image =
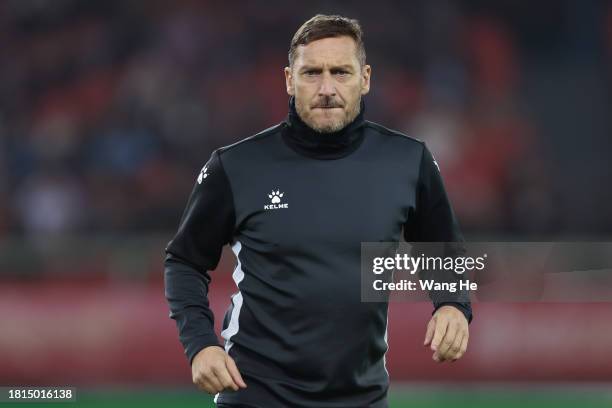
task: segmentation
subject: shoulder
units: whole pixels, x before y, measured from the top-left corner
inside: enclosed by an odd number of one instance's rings
[[[198,184],[202,184],[203,180],[208,178],[209,174],[214,174],[221,173],[227,175],[228,165],[230,170],[237,164],[244,163],[248,158],[256,156],[255,152],[259,149],[266,149],[268,145],[265,142],[274,138],[274,135],[280,133],[286,123],[282,122],[253,135],[247,137],[232,144],[215,149],[211,154],[208,160],[201,169],[197,179]]]
[[[230,156],[236,154],[247,154],[251,151],[259,148],[268,142],[281,132],[286,125],[285,121],[280,123],[231,144],[219,148],[214,151],[221,157]]]
[[[375,122],[369,121],[365,121],[365,127],[370,131],[370,135],[375,135],[380,137],[384,141],[392,144],[401,149],[417,150],[418,152],[422,152],[426,148],[424,142],[414,137],[405,134],[399,131],[391,129]]]

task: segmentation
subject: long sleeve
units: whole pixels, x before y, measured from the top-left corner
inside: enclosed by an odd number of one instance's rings
[[[416,211],[409,216],[409,220],[404,227],[404,239],[409,242],[456,242],[459,248],[464,241],[456,218],[453,211],[445,189],[438,165],[427,147],[423,144],[423,151],[420,166],[416,198]],[[458,308],[466,317],[469,323],[472,319],[472,311],[470,302],[458,301],[434,301],[434,311],[445,305],[451,305]]]
[[[235,215],[232,191],[218,152],[214,152],[208,162],[199,174],[181,219],[177,233],[165,248],[166,255],[164,266],[165,295],[170,309],[170,317],[176,321],[180,339],[190,363],[198,352],[206,346],[220,345],[214,330],[214,317],[208,303],[208,287],[210,280],[209,272],[217,267],[222,251],[222,247],[232,240],[235,221]]]

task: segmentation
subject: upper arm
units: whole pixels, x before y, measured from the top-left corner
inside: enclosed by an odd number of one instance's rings
[[[235,212],[232,192],[229,180],[224,170],[219,153],[215,150],[209,160],[199,173],[183,214],[176,234],[166,247],[166,252],[173,254],[205,270],[215,269],[221,256],[222,247],[231,241],[234,232],[235,218]]]
[[[447,195],[438,165],[428,148],[423,143],[421,159],[419,165],[419,175],[416,189],[416,204],[414,213],[410,216],[404,231],[404,238],[409,242],[453,242],[464,241],[456,218],[449,199]]]

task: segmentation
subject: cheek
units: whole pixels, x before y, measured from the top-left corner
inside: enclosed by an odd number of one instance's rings
[[[340,95],[344,101],[347,106],[352,106],[357,103],[357,101],[359,98],[361,94],[361,88],[355,87],[356,86],[352,86],[344,89],[340,94]]]
[[[295,83],[295,92],[309,99],[312,95],[316,94],[318,88],[317,88],[316,84],[312,83],[305,82]]]
[[[317,93],[317,89],[311,86],[307,85],[302,85],[304,84],[298,85],[294,86],[294,97],[297,103],[299,103],[304,109],[308,110],[312,103],[316,98]]]
[[[360,95],[361,91],[361,82],[357,80],[351,80],[351,82],[341,83],[337,86],[338,93],[348,102],[349,99],[352,100]]]

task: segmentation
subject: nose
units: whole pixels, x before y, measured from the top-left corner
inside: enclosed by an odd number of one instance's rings
[[[318,93],[319,93],[319,96],[328,96],[328,97],[336,95],[336,91],[332,76],[331,77],[330,73],[326,72],[322,76],[321,82]]]

